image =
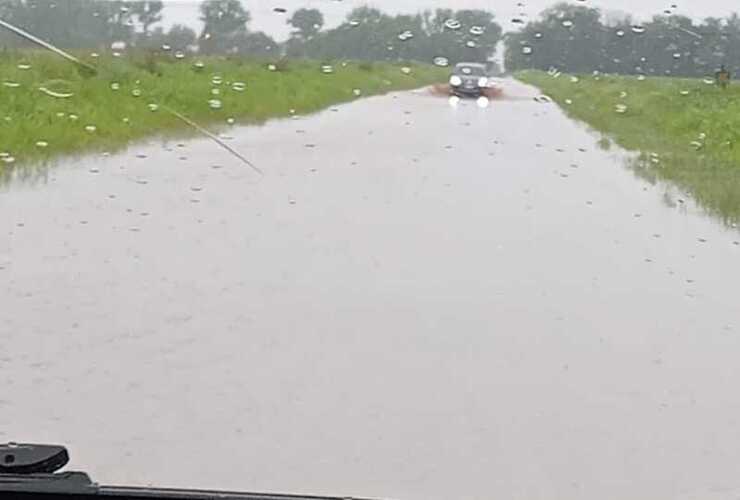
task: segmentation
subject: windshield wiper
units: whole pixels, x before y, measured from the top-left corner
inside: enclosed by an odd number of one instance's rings
[[[65,447],[54,445],[22,444],[10,443],[0,446],[0,499],[5,500],[104,500],[108,499],[125,500],[324,500],[350,500],[350,497],[332,497],[297,495],[249,493],[197,490],[111,486],[104,486],[93,482],[85,472],[57,472],[69,462],[69,455]]]

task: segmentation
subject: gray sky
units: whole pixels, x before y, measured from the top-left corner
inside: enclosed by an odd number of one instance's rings
[[[510,19],[523,13],[531,17],[536,16],[543,9],[554,4],[556,0],[241,0],[254,16],[250,27],[254,30],[262,30],[279,39],[286,38],[290,29],[284,24],[291,11],[303,7],[318,8],[323,12],[329,25],[339,24],[352,8],[363,5],[371,5],[389,12],[412,12],[440,7],[485,9],[495,13],[505,29],[511,28]],[[734,11],[740,11],[740,0],[686,0],[682,1],[666,0],[592,0],[578,1],[570,0],[570,3],[623,11],[639,19],[649,18],[674,4],[678,5],[677,13],[699,18],[710,16],[724,16]],[[166,23],[182,22],[192,25],[197,24],[197,11],[199,2],[191,0],[164,0],[167,5],[166,16]],[[272,10],[277,7],[288,9],[288,14],[277,14]]]

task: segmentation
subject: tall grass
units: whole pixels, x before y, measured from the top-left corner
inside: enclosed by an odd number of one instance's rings
[[[607,75],[571,77],[565,74],[555,78],[545,73],[529,71],[517,75],[522,81],[535,85],[558,102],[568,114],[587,123],[624,148],[642,152],[636,171],[644,177],[670,181],[689,193],[711,212],[718,214],[728,222],[740,222],[740,85],[733,85],[723,90],[709,81],[693,79],[663,78],[640,79],[636,77]]]
[[[201,124],[213,126],[259,122],[271,118],[313,112],[333,104],[389,91],[417,87],[444,79],[446,75],[442,69],[424,65],[375,63],[371,67],[351,62],[330,64],[334,72],[326,73],[321,69],[326,63],[306,61],[261,61],[219,57],[181,60],[141,53],[118,58],[110,57],[93,60],[100,71],[94,75],[81,71],[74,65],[48,53],[26,52],[0,52],[0,172],[66,153],[119,148],[135,140],[169,132],[180,133],[187,131],[187,126],[161,108],[167,105]]]

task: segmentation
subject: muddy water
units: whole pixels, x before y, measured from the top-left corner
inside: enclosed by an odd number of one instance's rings
[[[9,184],[0,197],[0,440],[63,442],[71,446],[74,462],[101,482],[344,494],[416,500],[483,499],[617,499],[736,498],[740,491],[739,307],[740,237],[686,202],[673,208],[664,202],[667,187],[647,184],[624,169],[625,153],[599,151],[595,136],[564,117],[554,105],[530,101],[532,90],[507,82],[510,98],[481,109],[473,102],[453,106],[422,91],[363,100],[309,117],[229,130],[233,144],[267,173],[262,178],[207,141],[141,145],[119,155],[90,157],[58,166],[44,182]]]

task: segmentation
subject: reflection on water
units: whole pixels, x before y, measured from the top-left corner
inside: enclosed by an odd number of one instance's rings
[[[319,493],[426,500],[509,498],[698,498],[733,489],[740,470],[740,407],[731,389],[740,382],[736,364],[739,322],[734,277],[740,273],[738,235],[690,206],[671,208],[662,202],[666,187],[641,180],[622,167],[629,154],[600,151],[591,135],[525,87],[505,83],[528,100],[493,101],[486,110],[467,100],[455,108],[423,91],[366,99],[310,117],[272,122],[261,128],[232,128],[233,144],[255,159],[267,175],[261,177],[206,140],[138,146],[118,155],[84,157],[53,169],[54,183],[10,185],[0,198],[0,343],[13,348],[0,354],[1,403],[0,440],[64,442],[70,446],[76,463],[100,482]],[[230,457],[227,461],[194,459],[195,451]]]

